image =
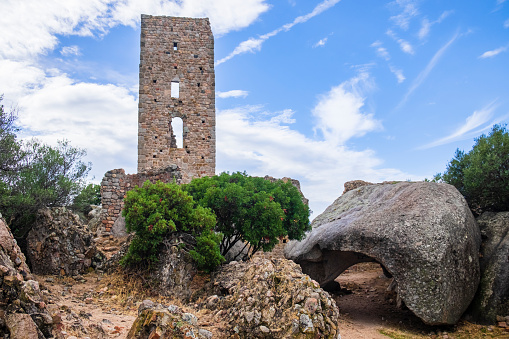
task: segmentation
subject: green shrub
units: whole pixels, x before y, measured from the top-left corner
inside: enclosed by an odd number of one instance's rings
[[[289,182],[278,181],[272,182],[259,177],[251,177],[244,173],[237,172],[232,174],[223,173],[218,176],[193,179],[191,183],[182,186],[200,205],[210,208],[215,213],[217,220],[216,230],[224,235],[220,245],[221,254],[226,255],[237,242],[245,243],[246,255],[241,258],[245,260],[260,250],[269,251],[284,237],[301,240],[306,230],[310,230],[309,219],[309,208],[303,202],[299,191]]]
[[[76,212],[80,212],[85,215],[89,213],[92,209],[91,205],[98,205],[101,203],[101,199],[100,190],[101,186],[96,184],[89,184],[75,197],[72,203],[71,208]]]
[[[434,177],[434,181],[445,182],[453,185],[465,196],[470,208],[475,214],[479,214],[485,211],[509,211],[509,134],[504,126],[498,125],[494,125],[489,135],[484,134],[475,139],[475,144],[470,152],[466,153],[458,149],[443,174],[439,173]]]
[[[214,253],[214,247],[218,248],[220,237],[211,234],[216,222],[214,215],[210,210],[195,204],[192,197],[182,190],[178,184],[164,184],[160,182],[153,184],[147,181],[140,187],[136,187],[127,193],[123,215],[126,221],[126,229],[130,232],[134,231],[135,235],[125,256],[122,260],[122,265],[140,264],[148,266],[156,262],[163,240],[169,237],[172,232],[185,232],[194,236],[198,243],[206,244],[206,246],[197,246],[192,255],[200,268],[208,270],[212,269],[224,259],[220,256],[213,256],[209,254]]]

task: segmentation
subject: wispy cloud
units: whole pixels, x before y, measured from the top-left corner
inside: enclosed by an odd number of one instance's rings
[[[467,117],[465,123],[449,135],[443,138],[437,140],[433,142],[420,147],[417,149],[427,149],[446,144],[455,141],[460,140],[471,137],[473,133],[477,134],[484,130],[489,128],[492,124],[492,122],[487,124],[493,116],[493,112],[497,107],[494,101],[479,110],[473,112],[471,115]],[[482,127],[480,132],[478,128],[486,124],[488,125],[483,128]]]
[[[315,45],[314,43],[313,48],[320,47],[322,47],[327,43],[328,37],[324,37],[326,38],[320,39]]]
[[[65,46],[61,49],[60,53],[64,56],[70,56],[72,55],[77,56],[81,55],[81,53],[79,47],[75,45],[71,45],[73,46]]]
[[[267,40],[283,31],[288,31],[295,25],[307,22],[310,19],[320,14],[335,5],[342,0],[324,0],[319,4],[309,13],[305,15],[297,17],[290,23],[288,23],[270,32],[260,36],[257,38],[250,38],[247,40],[242,42],[228,55],[220,60],[216,61],[215,66],[219,65],[229,60],[238,55],[246,53],[254,53],[261,50],[262,44]]]
[[[505,29],[506,28],[509,28],[509,19],[508,19],[506,20],[505,20],[503,25]]]
[[[248,96],[248,92],[243,90],[229,90],[231,91],[224,92],[216,91],[216,96],[220,98],[229,98],[233,97],[235,98],[242,97],[244,98]]]
[[[490,58],[494,57],[499,54],[506,51],[508,47],[507,46],[503,46],[493,50],[488,51],[484,52],[481,56],[480,54],[479,58],[482,59]]]
[[[451,45],[459,36],[459,33],[456,33],[446,44],[439,49],[428,63],[426,67],[420,73],[417,77],[412,83],[409,89],[402,100],[395,109],[401,108],[406,102],[412,93],[425,81],[429,74],[431,72],[445,52]]]
[[[389,30],[387,30],[386,34],[392,38],[399,44],[402,51],[408,54],[414,55],[413,54],[415,53],[413,48],[411,44],[407,41],[398,37],[390,28]]]
[[[499,5],[503,4],[506,0],[497,0],[497,5]]]
[[[389,67],[391,72],[395,75],[398,82],[399,83],[405,82],[406,78],[403,74],[403,72],[401,69],[397,69],[397,68],[391,65]]]
[[[427,19],[429,18],[424,18],[421,23],[421,27],[418,33],[418,36],[421,40],[425,38],[429,35],[431,28],[433,25],[441,23],[441,22],[455,11],[451,10],[447,10],[449,11],[444,11],[437,20],[431,22]]]
[[[375,48],[378,56],[386,60],[386,61],[390,60],[390,55],[386,48],[384,47],[383,46],[381,41],[376,41],[370,45],[372,46],[371,47]]]
[[[409,24],[411,19],[419,14],[417,6],[417,2],[413,0],[397,0],[390,3],[390,5],[399,7],[403,10],[400,14],[389,17],[396,25],[405,30],[409,29]]]

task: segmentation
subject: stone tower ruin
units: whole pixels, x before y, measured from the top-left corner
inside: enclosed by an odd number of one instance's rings
[[[139,82],[138,140],[138,172],[166,167],[174,163],[180,168],[182,175],[182,182],[189,182],[193,177],[211,176],[215,174],[215,85],[214,62],[214,40],[208,18],[202,19],[141,15],[141,44]]]

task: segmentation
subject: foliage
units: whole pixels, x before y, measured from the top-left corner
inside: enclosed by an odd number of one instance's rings
[[[90,169],[91,164],[82,162],[81,158],[87,154],[84,150],[70,146],[69,141],[59,141],[56,147],[43,144],[34,139],[24,145],[25,154],[22,160],[23,164],[15,174],[9,175],[5,182],[3,194],[0,199],[0,210],[5,214],[12,229],[17,237],[24,237],[30,229],[35,217],[36,212],[42,207],[67,206],[71,204],[73,197],[79,194],[85,185],[85,179]]]
[[[220,245],[221,255],[225,255],[239,242],[245,243],[244,249],[247,254],[241,259],[247,259],[259,250],[268,251],[272,250],[279,240],[287,236],[291,239],[301,240],[306,230],[310,230],[309,219],[309,208],[303,202],[299,191],[289,182],[278,181],[274,182],[257,177],[251,177],[244,173],[237,172],[232,174],[223,173],[218,176],[193,179],[189,184],[182,186],[202,206],[211,208],[217,218],[216,230],[224,235]]]
[[[92,210],[91,205],[99,205],[101,202],[101,197],[100,190],[101,186],[96,184],[89,184],[75,197],[72,203],[71,207],[74,211],[83,213],[85,215]]]
[[[474,213],[479,214],[485,211],[505,211],[509,210],[509,134],[504,126],[498,125],[494,125],[488,136],[484,134],[475,139],[475,143],[471,151],[466,153],[458,149],[454,157],[447,166],[446,170],[443,174],[439,172],[432,181],[445,182],[455,186],[465,197],[470,207]]]
[[[16,110],[7,111],[0,104],[0,210],[17,238],[24,238],[32,226],[37,210],[46,206],[65,206],[70,204],[74,196],[78,195],[85,185],[85,179],[90,169],[91,163],[85,164],[81,159],[87,154],[84,150],[70,146],[68,141],[59,141],[56,147],[45,145],[34,139],[28,142],[23,143],[16,138],[20,128],[15,127],[16,115]],[[0,101],[4,98],[0,97]]]
[[[205,230],[201,235],[196,238],[197,242],[196,249],[189,251],[190,255],[197,264],[198,269],[208,272],[220,264],[224,259],[220,252],[219,245],[223,236],[210,230]]]
[[[164,184],[159,181],[155,184],[146,181],[141,188],[136,186],[133,190],[129,191],[124,201],[123,215],[126,221],[127,232],[136,232],[126,255],[122,260],[122,265],[130,265],[135,264],[150,265],[156,261],[163,240],[169,237],[172,232],[185,232],[193,235],[202,246],[197,246],[192,255],[197,262],[198,266],[204,269],[211,269],[219,264],[224,259],[220,256],[210,254],[216,253],[220,237],[214,236],[212,232],[216,219],[210,210],[195,204],[192,197],[185,192],[176,183]]]

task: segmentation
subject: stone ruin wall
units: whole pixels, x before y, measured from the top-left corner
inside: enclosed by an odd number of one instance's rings
[[[208,19],[183,18],[142,15],[141,24],[138,130],[138,172],[152,168],[161,168],[175,163],[182,171],[182,180],[185,184],[195,177],[211,176],[215,175],[215,84],[214,61],[214,40]],[[178,149],[172,123],[175,118],[181,118],[183,126],[183,145]],[[176,91],[174,86],[178,86],[178,96]]]
[[[123,200],[127,192],[136,186],[141,187],[144,182],[148,180],[153,183],[158,181],[167,182],[175,182],[180,184],[182,180],[180,170],[175,164],[166,168],[154,171],[146,171],[135,174],[126,174],[124,169],[116,169],[107,171],[101,183],[101,204],[102,202],[101,216],[102,224],[101,231],[110,234],[115,223],[123,210],[124,204]]]

